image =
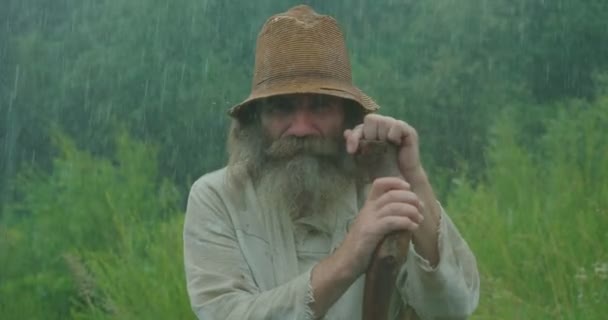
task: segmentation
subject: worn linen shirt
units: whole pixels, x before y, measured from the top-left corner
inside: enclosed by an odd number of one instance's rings
[[[205,175],[194,183],[189,194],[184,229],[184,253],[187,288],[192,308],[199,319],[307,319],[312,319],[313,315],[308,305],[313,299],[310,282],[311,270],[317,262],[329,255],[339,246],[366,197],[366,187],[359,191],[353,183],[335,204],[332,211],[336,215],[310,215],[294,221],[287,215],[262,209],[251,180],[242,181],[242,187],[234,188],[227,183],[226,168]],[[479,276],[474,255],[448,216],[442,210],[439,228],[439,263],[433,269],[426,260],[417,254],[413,245],[396,281],[390,313],[392,319],[402,319],[408,315],[412,319],[466,319],[477,306],[479,295]],[[323,319],[361,319],[364,279],[363,274],[329,310]]]

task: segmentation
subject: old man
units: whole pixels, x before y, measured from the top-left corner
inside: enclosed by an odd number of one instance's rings
[[[309,6],[298,6],[268,18],[258,36],[252,87],[249,97],[229,110],[232,121],[228,139],[229,161],[225,168],[205,175],[194,183],[189,196],[184,227],[184,249],[188,291],[192,307],[199,319],[361,319],[365,276],[376,248],[386,236],[395,232],[408,232],[411,236],[411,246],[391,288],[390,319],[465,319],[477,308],[479,293],[479,277],[474,255],[436,198],[419,156],[418,136],[414,128],[403,121],[377,114],[378,105],[352,83],[350,64],[343,35],[334,18],[314,12]],[[361,150],[363,141],[386,142],[396,148],[395,166],[400,175],[365,180],[367,169],[353,159]]]

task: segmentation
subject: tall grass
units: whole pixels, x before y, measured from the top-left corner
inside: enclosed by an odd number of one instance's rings
[[[50,174],[31,169],[21,173],[17,191],[22,197],[10,205],[0,223],[0,316],[4,319],[193,319],[187,300],[182,264],[181,234],[183,218],[176,189],[160,177],[157,171],[156,149],[120,134],[116,140],[116,156],[112,159],[102,159],[81,151],[66,137],[56,133],[55,143],[59,152]],[[521,124],[515,121],[518,117],[506,112],[493,128],[491,147],[487,149],[488,168],[484,180],[473,184],[464,178],[454,180],[448,200],[448,210],[475,252],[482,275],[481,305],[472,319],[604,319],[608,309],[605,304],[608,299],[608,109],[607,98],[592,104],[575,102],[562,106],[556,116],[544,121],[544,135],[533,141],[522,135]]]
[[[492,144],[487,152],[489,167],[484,181],[473,187],[465,181],[457,181],[458,187],[450,196],[449,208],[476,253],[483,276],[481,306],[474,319],[605,319],[608,309],[608,171],[608,98],[591,105],[583,102],[575,102],[562,106],[556,117],[545,121],[546,132],[538,141],[522,143],[527,138],[522,136],[514,117],[507,114],[494,127]]]
[[[185,293],[181,253],[181,227],[183,215],[178,207],[179,197],[175,188],[158,176],[155,147],[133,141],[124,135],[119,135],[116,140],[116,156],[112,159],[101,159],[81,151],[67,137],[56,133],[54,140],[59,152],[50,175],[32,169],[22,173],[17,184],[21,200],[7,207],[7,214],[0,223],[0,319],[92,319],[111,318],[118,319],[167,318],[191,316]]]

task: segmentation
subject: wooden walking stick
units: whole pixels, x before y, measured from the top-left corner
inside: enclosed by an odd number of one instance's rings
[[[411,236],[410,232],[395,232],[385,237],[376,248],[369,267],[366,273],[362,316],[362,320],[387,320],[391,298],[395,288],[395,284],[398,273],[406,259]],[[362,140],[360,146],[360,151],[356,162],[367,167],[369,171],[369,176],[371,180],[381,177],[391,176],[403,178],[400,173],[397,162],[397,147],[387,142]]]

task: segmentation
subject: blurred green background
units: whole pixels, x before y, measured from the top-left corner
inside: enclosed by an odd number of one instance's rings
[[[420,132],[423,160],[441,200],[476,254],[482,275],[481,302],[473,319],[605,319],[608,307],[608,2],[603,0],[374,0],[329,1],[113,0],[0,0],[0,319],[194,319],[187,300],[182,263],[181,229],[187,193],[195,178],[224,165],[228,108],[249,94],[256,34],[267,17],[299,3],[311,4],[317,11],[335,16],[345,30],[356,84],[382,105],[381,113],[406,120]]]

